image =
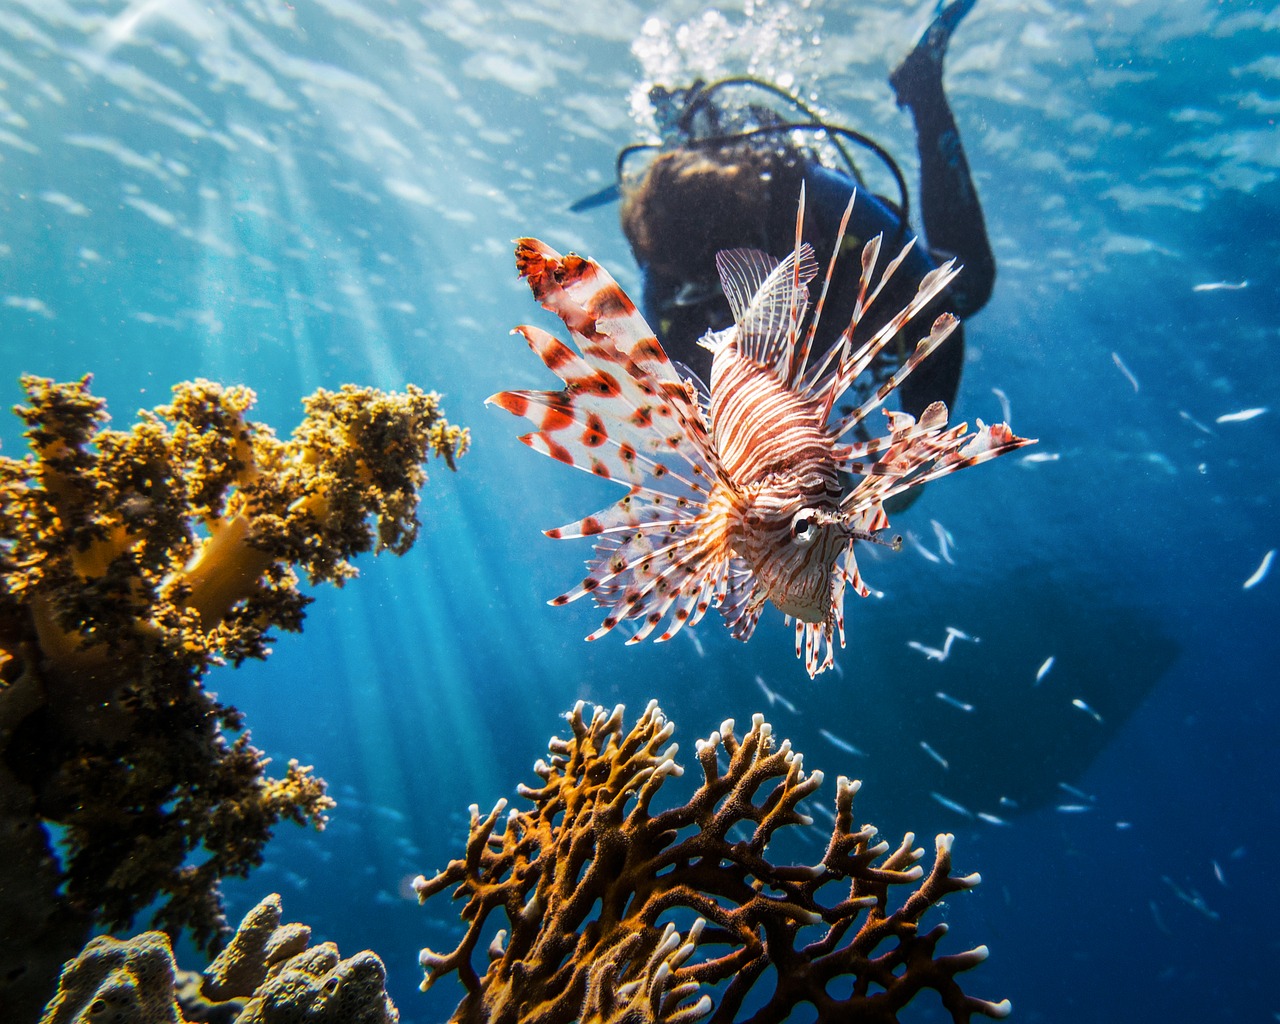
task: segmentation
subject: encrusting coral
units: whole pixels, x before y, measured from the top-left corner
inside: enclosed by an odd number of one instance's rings
[[[696,748],[704,779],[687,804],[653,814],[650,804],[667,777],[681,774],[674,744],[665,747],[674,729],[653,702],[630,731],[624,733],[621,707],[585,718],[581,702],[569,716],[573,737],[551,740],[550,763],[537,763],[543,786],[519,789],[534,807],[506,814],[504,830],[494,832],[506,801],[482,817],[474,805],[465,855],[432,878],[414,880],[421,901],[453,887],[467,931],[456,948],[444,954],[423,949],[424,989],[454,971],[468,991],[452,1020],[490,1024],[596,1022],[783,1022],[800,1004],[812,1004],[818,1022],[888,1022],[923,989],[933,989],[957,1023],[978,1014],[1001,1019],[1011,1006],[966,996],[955,977],[986,959],[986,947],[935,957],[946,924],[919,932],[922,915],[947,895],[974,887],[980,878],[950,875],[952,836],[938,835],[933,866],[926,877],[911,833],[894,849],[870,825],[854,830],[851,804],[860,784],[841,777],[837,784],[835,825],[823,857],[817,865],[775,866],[764,855],[771,838],[784,826],[812,824],[799,805],[822,784],[822,772],[804,773],[801,755],[774,741],[770,727],[759,714],[740,741],[730,720]],[[507,919],[487,945],[488,968],[480,976],[472,962],[495,910]],[[891,889],[916,886],[896,909],[888,904]]]
[[[226,933],[218,879],[249,872],[281,819],[322,827],[331,801],[310,768],[291,761],[280,779],[265,774],[269,760],[249,743],[239,711],[218,701],[201,683],[212,665],[266,656],[274,630],[300,630],[308,598],[299,592],[295,566],[313,582],[342,582],[356,573],[349,559],[372,549],[404,553],[416,539],[418,490],[427,477],[422,464],[432,451],[451,467],[468,446],[468,434],[444,420],[436,395],[409,386],[399,395],[350,386],[306,398],[304,421],[287,441],[245,418],[254,392],[201,380],[175,386],[172,402],[147,413],[129,431],[107,429],[105,403],[90,393],[88,378],[66,384],[29,376],[21,379],[29,404],[18,407],[32,453],[0,460],[0,1006],[40,1006],[48,996],[59,965],[83,943],[91,924],[126,929],[136,914],[157,900],[156,924],[172,934],[185,928],[204,946]],[[55,854],[50,826],[62,845]]]
[[[64,968],[56,991],[39,1024],[79,1024],[91,1021],[108,1021],[112,1024],[184,1024],[189,1013],[193,1021],[215,1019],[251,1024],[396,1024],[400,1016],[385,991],[385,969],[379,957],[367,950],[344,960],[331,942],[308,948],[310,929],[300,924],[281,925],[280,896],[271,894],[250,911],[221,955],[204,972],[200,992],[191,1009],[179,998],[176,968],[168,936],[162,932],[147,932],[126,941],[98,935]]]

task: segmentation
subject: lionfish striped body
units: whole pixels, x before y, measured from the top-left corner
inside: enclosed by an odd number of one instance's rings
[[[867,596],[853,553],[857,540],[881,543],[888,521],[883,502],[910,488],[1032,442],[1013,435],[1006,424],[948,427],[946,406],[935,402],[916,420],[906,413],[887,411],[889,433],[856,444],[847,437],[955,329],[956,318],[944,313],[900,368],[865,403],[832,422],[838,400],[906,324],[950,283],[957,271],[950,263],[926,275],[911,302],[861,347],[852,347],[854,329],[908,251],[891,260],[873,287],[881,240],[876,237],[864,247],[859,298],[851,322],[833,348],[812,368],[808,358],[835,263],[833,258],[811,317],[807,285],[818,273],[812,250],[798,238],[805,200],[801,194],[795,251],[782,262],[750,249],[721,252],[716,261],[735,324],[702,340],[714,354],[708,402],[681,376],[631,301],[600,265],[575,255],[562,256],[533,238],[517,242],[516,263],[538,300],[565,321],[578,352],[534,326],[516,328],[565,386],[562,391],[507,391],[488,399],[538,427],[520,440],[558,460],[627,485],[628,492],[612,506],[546,534],[554,538],[595,537],[595,555],[581,584],[551,601],[562,605],[590,593],[608,612],[592,641],[624,622],[636,627],[629,641],[666,640],[716,606],[735,637],[748,640],[767,600],[796,622],[796,650],[812,677],[833,664],[833,638],[844,645],[843,596],[846,585]],[[861,478],[850,490],[844,486],[850,475]],[[840,229],[841,238],[852,209],[852,199]]]

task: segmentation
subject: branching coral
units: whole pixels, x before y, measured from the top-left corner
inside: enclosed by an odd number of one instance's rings
[[[282,925],[279,895],[271,894],[249,912],[224,952],[206,969],[195,1020],[216,1018],[247,1024],[395,1024],[400,1017],[385,990],[385,970],[381,960],[369,950],[344,960],[331,942],[308,948],[310,929],[300,924]],[[86,1021],[110,1021],[116,1024],[184,1024],[187,1010],[178,999],[175,964],[167,934],[149,931],[126,941],[106,936],[94,937],[66,967],[39,1024],[79,1024]]]
[[[203,688],[202,680],[212,665],[266,655],[275,630],[300,630],[308,598],[299,592],[295,565],[313,581],[341,583],[355,573],[349,559],[368,550],[406,551],[418,534],[417,493],[426,476],[422,463],[432,451],[452,466],[470,438],[444,420],[436,396],[410,386],[400,395],[347,386],[307,398],[305,420],[288,441],[246,418],[254,393],[201,380],[176,386],[172,403],[146,413],[130,431],[108,430],[104,402],[89,392],[89,378],[67,384],[25,376],[28,404],[18,408],[32,452],[23,459],[0,459],[0,899],[23,907],[31,927],[20,934],[0,929],[0,1002],[19,1000],[20,987],[33,984],[42,1003],[58,965],[80,945],[91,921],[122,929],[147,905],[160,898],[156,922],[171,933],[186,927],[205,945],[226,931],[217,881],[256,866],[274,826],[282,819],[322,826],[331,801],[310,768],[291,761],[282,779],[266,776],[267,758],[250,744],[239,713]],[[65,848],[59,861],[46,835],[56,825]],[[43,966],[31,952],[57,930]]]
[[[474,806],[465,855],[433,878],[414,881],[421,901],[452,887],[468,929],[458,947],[445,954],[423,949],[424,988],[456,971],[468,992],[452,1019],[489,1024],[560,1024],[574,1020],[684,1023],[710,1015],[712,1022],[779,1023],[804,1002],[816,1008],[818,1021],[895,1021],[899,1010],[925,988],[935,990],[955,1021],[1007,1015],[1010,1006],[965,996],[954,976],[986,959],[986,947],[946,956],[933,955],[946,925],[920,933],[919,920],[941,898],[976,885],[980,877],[950,875],[951,835],[938,836],[933,866],[926,878],[911,833],[893,850],[871,826],[853,827],[852,802],[860,784],[841,777],[837,784],[835,825],[823,858],[815,865],[777,866],[764,857],[769,841],[783,826],[812,824],[799,805],[822,784],[822,772],[804,773],[801,755],[775,740],[761,715],[739,741],[730,720],[696,748],[704,779],[687,804],[653,814],[652,801],[667,777],[681,774],[670,739],[674,728],[652,702],[631,731],[624,733],[621,707],[585,719],[581,702],[570,715],[573,737],[550,742],[551,763],[537,763],[543,786],[519,790],[534,806],[507,814],[503,831],[495,831],[505,800],[483,818]],[[507,918],[488,946],[488,970],[478,975],[472,961],[495,910]],[[890,909],[890,890],[916,885],[900,906]]]

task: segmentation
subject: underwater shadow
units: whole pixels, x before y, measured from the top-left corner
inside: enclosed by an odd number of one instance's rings
[[[806,695],[805,705],[824,708],[824,727],[866,755],[846,758],[841,770],[875,780],[864,801],[878,825],[922,828],[927,821],[958,825],[982,812],[1004,820],[1050,805],[1089,805],[1088,797],[1070,790],[1115,736],[1178,657],[1179,647],[1153,613],[1109,597],[1101,587],[1043,565],[1028,565],[975,587],[958,613],[955,588],[926,588],[851,610],[852,630],[879,638],[860,646],[875,648],[867,663],[854,668],[855,637],[844,654],[845,680],[832,673],[820,679],[821,695]],[[931,659],[908,643],[912,638],[936,651],[944,647],[945,625],[959,615],[954,625],[978,641],[955,640],[945,660]],[[831,747],[822,739],[807,739],[814,767],[832,767]],[[960,806],[949,808],[939,796]]]

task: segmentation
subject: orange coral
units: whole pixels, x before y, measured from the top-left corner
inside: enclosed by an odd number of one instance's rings
[[[911,833],[893,850],[870,826],[853,829],[852,802],[860,784],[841,777],[837,784],[835,826],[823,858],[815,865],[774,866],[764,855],[771,838],[784,826],[812,824],[799,805],[822,784],[822,772],[804,773],[801,755],[775,740],[761,715],[739,741],[730,720],[696,748],[704,779],[687,804],[653,814],[651,804],[667,776],[681,774],[670,725],[653,702],[625,735],[621,707],[585,719],[581,702],[569,716],[573,737],[550,743],[551,760],[536,767],[544,785],[520,790],[534,808],[507,814],[503,831],[495,831],[505,800],[483,818],[474,806],[465,856],[430,879],[415,880],[420,901],[453,887],[468,928],[458,947],[444,954],[423,949],[424,988],[455,971],[468,991],[453,1020],[491,1024],[557,1024],[572,1021],[690,1021],[709,1015],[713,1021],[782,1022],[801,1003],[813,1004],[819,1021],[890,1021],[920,990],[934,989],[955,1021],[1008,1015],[1009,1002],[993,1003],[964,995],[954,976],[986,959],[986,947],[935,958],[945,924],[921,934],[917,924],[928,909],[949,894],[975,886],[979,877],[950,875],[951,835],[938,836],[933,867],[926,878]],[[488,968],[481,977],[472,966],[490,915],[498,910],[507,920],[488,945]],[[900,907],[889,909],[890,890],[918,883]],[[849,996],[832,995],[828,986],[838,978],[852,979]],[[740,1017],[749,991],[755,1008]]]
[[[308,397],[305,420],[288,441],[246,418],[254,392],[201,380],[176,386],[172,402],[147,413],[128,431],[106,429],[106,405],[89,391],[89,377],[69,384],[24,376],[29,405],[18,407],[32,452],[23,459],[0,457],[0,900],[19,906],[29,927],[21,936],[0,934],[0,1004],[45,997],[57,966],[80,945],[91,922],[123,928],[148,904],[162,899],[155,921],[173,933],[187,927],[205,945],[226,931],[217,883],[226,875],[243,875],[260,862],[263,848],[280,819],[323,826],[331,801],[310,768],[291,760],[283,779],[266,776],[269,760],[249,743],[240,714],[204,689],[202,679],[211,666],[266,655],[274,629],[299,630],[309,598],[299,592],[295,565],[314,582],[342,582],[356,573],[349,559],[372,549],[404,552],[416,538],[418,489],[427,478],[422,463],[432,451],[450,464],[467,449],[468,434],[444,420],[436,396],[410,386],[400,395],[349,386]],[[63,856],[56,856],[45,826],[58,827]],[[48,937],[51,950],[32,953]]]

